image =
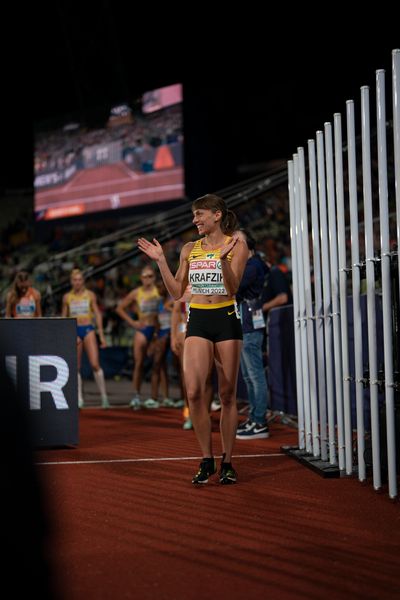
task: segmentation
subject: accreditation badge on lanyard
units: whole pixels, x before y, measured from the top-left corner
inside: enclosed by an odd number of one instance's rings
[[[263,314],[262,309],[258,309],[256,310],[252,310],[252,318],[253,328],[255,329],[259,329],[265,327],[265,323]]]
[[[253,328],[256,329],[260,329],[264,327],[265,327],[265,323],[263,314],[262,309],[252,309],[250,306],[248,309],[250,313],[251,311],[252,316],[252,320]],[[243,325],[243,303],[244,305],[243,301],[240,305],[240,318]]]

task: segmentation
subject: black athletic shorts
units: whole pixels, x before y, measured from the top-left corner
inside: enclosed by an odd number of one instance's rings
[[[242,326],[236,303],[234,303],[218,308],[197,308],[191,305],[189,311],[186,338],[194,336],[201,337],[209,340],[214,343],[226,340],[235,339],[243,340]]]

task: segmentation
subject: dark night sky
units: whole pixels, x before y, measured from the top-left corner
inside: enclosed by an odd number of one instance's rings
[[[214,19],[214,13],[203,10],[203,18],[196,25],[198,5],[193,5],[188,28],[188,15],[182,15],[183,23],[178,27],[174,18],[156,21],[144,11],[136,13],[136,6],[128,11],[121,2],[108,0],[82,3],[55,0],[46,11],[46,18],[36,12],[31,29],[31,51],[13,60],[7,69],[7,118],[3,123],[2,165],[0,187],[5,188],[32,187],[32,123],[69,114],[82,119],[100,115],[105,106],[133,98],[145,90],[180,81],[184,84],[185,114],[186,163],[190,171],[189,192],[196,194],[226,186],[238,179],[238,165],[291,157],[292,153],[338,112],[345,113],[345,102],[349,97],[359,101],[359,87],[365,84],[374,85],[375,68],[385,68],[390,77],[392,49],[400,46],[400,34],[395,31],[395,18],[386,17],[379,35],[374,33],[375,15],[370,16],[370,24],[354,30],[345,29],[342,24],[329,32],[309,26],[307,32],[300,28],[291,33],[283,16],[272,18],[249,13],[237,14],[234,24],[227,25],[223,18]]]

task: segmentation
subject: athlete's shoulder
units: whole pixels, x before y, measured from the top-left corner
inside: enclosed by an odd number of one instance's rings
[[[181,251],[181,255],[183,258],[187,258],[188,257],[195,246],[196,242],[192,242],[192,241],[184,244]]]
[[[93,291],[89,290],[86,290],[91,301],[97,301],[97,299],[96,295]]]

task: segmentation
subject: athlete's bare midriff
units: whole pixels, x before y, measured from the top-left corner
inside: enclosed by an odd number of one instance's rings
[[[234,301],[234,297],[226,295],[207,295],[197,294],[192,296],[190,302],[197,304],[217,304],[224,303],[230,301]]]

